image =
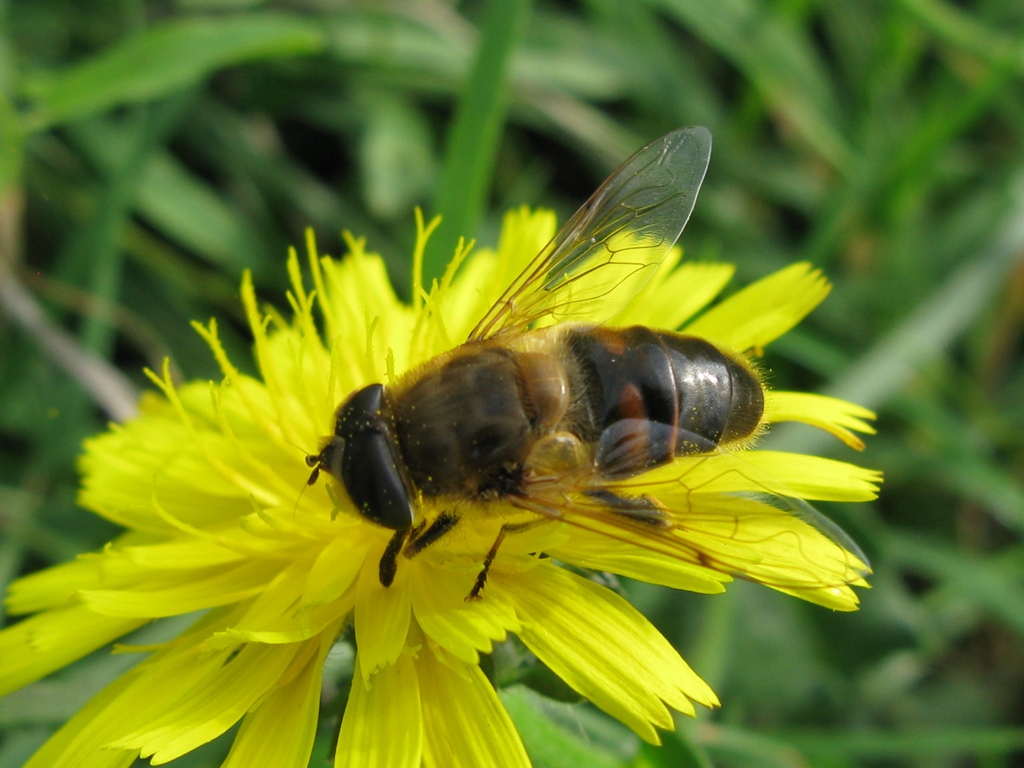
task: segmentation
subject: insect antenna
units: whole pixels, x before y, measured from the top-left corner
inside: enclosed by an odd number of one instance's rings
[[[306,489],[310,486],[314,485],[319,477],[322,465],[322,459],[323,451],[316,454],[310,454],[305,449],[289,440],[283,439],[287,444],[299,451],[304,455],[304,460],[307,466],[311,468],[309,477],[302,487],[297,497],[293,506],[293,520],[297,512],[297,508]]]

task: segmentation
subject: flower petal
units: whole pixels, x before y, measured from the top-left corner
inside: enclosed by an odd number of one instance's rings
[[[405,646],[411,620],[411,600],[408,579],[410,569],[405,562],[400,562],[393,582],[389,588],[382,587],[379,576],[379,561],[385,547],[381,545],[369,549],[357,582],[355,604],[355,629],[361,668],[365,683],[380,669],[395,664],[400,657]]]
[[[523,624],[518,636],[537,656],[571,687],[634,730],[641,738],[653,744],[660,741],[654,726],[671,730],[675,723],[666,705],[686,714],[695,714],[690,699],[711,707],[719,703],[710,687],[696,675],[651,623],[617,594],[544,561],[535,568],[507,580],[502,574],[493,574],[491,588],[498,586],[509,595]]]
[[[269,576],[267,564],[256,560],[226,569],[204,569],[186,579],[180,575],[161,578],[151,583],[142,582],[140,588],[107,590],[94,589],[82,590],[79,594],[84,603],[92,610],[108,616],[143,617],[157,617],[177,615],[215,606],[233,603],[259,593],[265,586]]]
[[[268,335],[268,326],[274,315],[268,318],[262,315],[259,310],[251,274],[248,270],[243,273],[241,293],[242,301],[254,338],[254,348],[262,379],[273,410],[271,420],[286,440],[297,443],[313,432],[322,400],[310,392],[310,381],[322,381],[330,366],[329,359],[314,334],[306,344],[301,331],[294,331],[282,321],[276,323],[276,334]]]
[[[706,594],[718,594],[725,590],[724,584],[732,580],[731,576],[682,559],[639,547],[624,546],[622,542],[605,535],[579,530],[564,545],[545,549],[546,553],[559,560],[580,567],[607,572],[673,588]]]
[[[408,367],[411,353],[410,344],[415,315],[412,309],[398,300],[388,278],[385,264],[378,255],[365,252],[365,242],[348,236],[346,241],[350,251],[342,261],[324,258],[316,262],[322,274],[322,287],[318,288],[317,295],[327,326],[327,336],[332,346],[331,385],[328,389],[328,406],[333,409],[347,393],[374,381],[384,381],[387,373],[385,355],[390,348],[400,372]]]
[[[452,284],[440,302],[445,312],[445,323],[451,337],[457,343],[465,340],[480,319],[555,234],[556,222],[553,212],[541,209],[535,210],[522,206],[504,213],[498,246],[495,250],[481,249],[464,265],[457,281]]]
[[[77,768],[83,766],[114,766],[129,765],[139,753],[139,749],[131,746],[117,747],[112,745],[131,729],[141,727],[161,716],[168,705],[178,700],[211,674],[215,675],[230,654],[228,650],[204,654],[186,640],[179,640],[174,645],[165,647],[114,681],[93,698],[67,723],[58,730],[31,759],[26,768]],[[198,621],[193,630],[215,623],[218,617],[215,610]]]
[[[354,599],[351,594],[327,604],[310,606],[301,601],[309,570],[310,556],[295,561],[279,572],[272,581],[248,606],[239,620],[222,631],[216,633],[206,641],[211,647],[237,644],[239,640],[253,642],[280,644],[306,640],[325,631],[327,626],[351,611]]]
[[[76,560],[58,565],[21,577],[13,582],[9,588],[5,604],[10,614],[21,614],[80,603],[77,592],[84,588],[116,587],[130,584],[138,578],[138,568],[116,548],[117,544],[110,544],[104,552],[80,555]]]
[[[754,467],[753,477],[770,492],[812,500],[831,501],[867,501],[876,498],[881,477],[881,472],[844,462],[817,456],[774,451],[751,451],[743,454],[742,464],[737,471],[748,472],[747,467]]]
[[[864,449],[864,443],[851,430],[865,433],[874,434],[876,430],[864,420],[875,418],[875,414],[867,409],[840,399],[817,394],[786,391],[772,391],[767,401],[765,419],[769,422],[779,422],[792,421],[805,423],[822,429],[837,437],[849,446],[859,450]]]
[[[695,496],[740,493],[765,493],[816,500],[841,501],[864,501],[876,498],[880,476],[879,472],[844,462],[809,455],[774,451],[747,451],[684,458],[614,486],[634,493],[647,491],[671,508],[685,510]]]
[[[151,690],[149,694],[163,701],[159,714],[113,743],[116,748],[140,750],[142,758],[151,758],[154,764],[167,762],[183,755],[219,736],[232,726],[269,690],[273,688],[300,650],[300,645],[278,646],[255,644],[246,644],[225,655],[218,653],[217,663],[212,666],[206,658],[195,662],[204,669],[201,677],[188,689],[166,698],[158,687]]]
[[[335,600],[353,585],[366,558],[366,546],[356,538],[350,535],[341,535],[330,541],[317,557],[308,575],[302,600],[304,605],[323,605]]]
[[[282,684],[245,716],[228,756],[220,768],[304,768],[308,765],[316,731],[320,702],[323,662],[333,642],[339,622],[334,631],[325,633],[317,645],[315,653],[309,652],[295,659],[293,677]]]
[[[205,384],[187,385],[174,395],[178,400],[179,410],[156,396],[144,397],[140,407],[143,415],[129,423],[85,442],[85,453],[79,462],[84,476],[78,503],[121,525],[162,535],[175,532],[172,524],[155,512],[150,498],[157,494],[170,517],[192,525],[211,527],[222,521],[235,520],[251,511],[250,493],[265,504],[277,504],[283,499],[277,489],[269,489],[262,480],[253,480],[238,464],[236,448],[204,416],[181,404],[181,399],[199,399],[209,405],[209,387]],[[209,419],[213,419],[212,408],[208,407]],[[183,417],[189,420],[188,426],[182,423]]]
[[[807,263],[796,263],[754,283],[714,307],[684,328],[685,333],[703,337],[726,348],[742,351],[760,349],[789,330],[807,315],[829,292],[830,286],[820,272]]]
[[[487,599],[469,602],[465,599],[472,588],[479,571],[478,565],[460,572],[424,565],[410,581],[414,615],[423,632],[455,657],[469,664],[478,664],[480,652],[490,652],[494,641],[504,641],[507,629],[514,631],[520,626],[514,611],[507,601],[488,595]]]
[[[382,668],[370,676],[361,667],[362,646],[360,648],[350,694],[344,716],[335,758],[335,768],[420,768],[423,750],[424,727],[419,683],[413,660],[408,654],[402,654],[394,664]]]
[[[99,615],[82,606],[71,606],[52,610],[27,618],[12,626],[0,631],[0,696],[10,692],[74,661],[145,624],[146,619],[108,617]]]
[[[722,495],[688,498],[691,507],[684,517],[684,527],[676,531],[676,538],[693,552],[693,559],[706,567],[738,575],[800,598],[839,610],[854,610],[859,601],[849,585],[866,586],[863,576],[870,570],[856,546],[839,528],[810,508],[775,506],[756,497]],[[786,499],[777,499],[783,505]]]
[[[730,264],[686,262],[671,272],[667,263],[662,264],[651,281],[631,303],[608,322],[609,326],[645,325],[650,327],[671,330],[677,329],[714,299],[729,281],[735,272],[735,267]]]
[[[128,768],[136,762],[138,751],[109,748],[109,742],[123,732],[121,721],[106,717],[109,706],[136,682],[138,670],[131,670],[112,683],[88,702],[66,723],[57,730],[30,759],[23,768],[114,768]]]
[[[528,768],[531,764],[516,730],[494,689],[478,666],[448,658],[441,662],[429,648],[422,653],[415,666],[419,676],[424,724],[424,768],[475,768],[479,766],[498,768]]]

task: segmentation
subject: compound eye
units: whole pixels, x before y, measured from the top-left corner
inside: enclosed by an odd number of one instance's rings
[[[341,482],[359,511],[367,519],[379,525],[395,530],[403,530],[412,526],[414,516],[408,485],[405,480],[390,420],[383,412],[386,406],[383,387],[380,383],[370,385],[354,394],[339,410],[334,437],[320,457],[325,469]],[[333,445],[343,446],[343,450],[330,450]]]
[[[335,430],[336,436],[348,439],[362,430],[385,429],[386,425],[381,414],[384,403],[384,390],[383,385],[376,383],[367,386],[353,394],[339,409]]]
[[[346,445],[341,467],[342,481],[350,497],[362,515],[374,523],[395,530],[407,529],[413,525],[413,511],[408,492],[391,447],[391,441],[386,433],[367,430],[350,437]]]

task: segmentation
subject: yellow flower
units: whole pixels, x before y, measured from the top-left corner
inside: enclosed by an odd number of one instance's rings
[[[383,587],[377,568],[392,532],[366,521],[324,481],[308,489],[305,453],[316,453],[333,427],[335,409],[351,392],[374,381],[387,382],[466,339],[475,322],[554,232],[553,215],[521,209],[507,215],[498,250],[478,253],[408,305],[396,299],[380,259],[351,238],[345,260],[320,258],[309,241],[309,287],[294,252],[289,259],[291,318],[259,307],[248,275],[241,286],[261,379],[242,374],[225,355],[214,322],[197,326],[224,372],[222,382],[172,384],[167,370],[150,376],[161,392],[144,397],[139,417],[86,442],[81,505],[124,527],[126,532],[101,551],[23,578],[12,586],[6,602],[11,614],[34,614],[0,633],[0,694],[28,684],[157,618],[201,612],[179,636],[158,646],[125,649],[146,654],[137,666],[104,689],[49,740],[28,763],[30,768],[129,766],[138,755],[161,764],[183,755],[241,723],[224,766],[307,766],[316,728],[325,658],[343,632],[351,632],[359,651],[337,748],[336,766],[529,766],[523,743],[478,661],[511,632],[573,689],[653,743],[673,722],[672,710],[694,714],[693,702],[716,707],[717,697],[649,622],[618,595],[562,565],[597,569],[687,590],[716,594],[737,574],[835,609],[854,610],[867,568],[853,546],[800,502],[772,506],[762,497],[861,501],[874,497],[877,473],[822,458],[749,449],[684,458],[625,482],[634,493],[656,488],[659,500],[685,493],[686,529],[678,533],[693,557],[638,546],[620,531],[608,536],[552,521],[507,537],[493,562],[482,599],[465,600],[502,523],[530,514],[496,504],[465,504],[458,527],[414,557],[400,557],[393,584]],[[822,276],[806,265],[793,265],[703,312],[733,273],[726,265],[683,264],[677,251],[615,322],[684,330],[740,354],[755,352],[796,324],[829,290]],[[766,421],[806,421],[857,447],[871,413],[842,401],[800,393],[772,392],[767,402]],[[417,259],[430,231],[420,225]]]

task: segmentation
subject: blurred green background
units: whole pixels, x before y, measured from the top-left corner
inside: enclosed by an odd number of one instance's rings
[[[1018,0],[854,2],[703,0],[440,2],[342,2],[334,0],[0,0],[0,588],[18,575],[102,545],[116,531],[74,506],[80,440],[123,414],[145,382],[140,369],[169,355],[181,378],[217,378],[213,358],[187,321],[217,316],[232,359],[245,360],[249,342],[237,295],[242,268],[252,268],[261,297],[284,307],[284,255],[312,227],[324,252],[342,252],[341,230],[349,229],[386,257],[400,291],[409,284],[414,204],[447,215],[427,269],[436,275],[459,233],[493,244],[503,210],[522,203],[554,207],[564,220],[634,148],[680,125],[706,124],[716,139],[711,168],[683,242],[690,258],[734,261],[740,286],[795,260],[812,260],[836,283],[833,295],[800,328],[773,346],[767,359],[775,385],[834,393],[879,411],[878,431],[862,457],[810,429],[776,430],[771,447],[820,452],[885,470],[883,496],[872,505],[822,505],[865,548],[876,570],[859,614],[836,614],[745,583],[716,598],[630,584],[622,586],[716,689],[725,706],[681,727],[661,751],[643,747],[622,727],[558,691],[541,672],[519,678],[502,693],[537,766],[1024,766],[1024,260],[1024,6]],[[133,659],[100,654],[0,701],[0,768],[20,765],[45,736]],[[322,766],[337,732],[336,709],[328,704],[312,765]],[[174,765],[216,766],[227,746],[216,743]],[[507,673],[520,649],[510,645],[491,660],[499,682],[513,682]]]

